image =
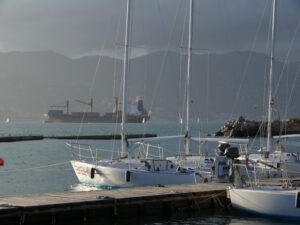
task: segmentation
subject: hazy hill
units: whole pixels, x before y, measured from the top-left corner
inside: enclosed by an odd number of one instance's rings
[[[96,109],[102,113],[113,110],[113,95],[120,95],[120,85],[122,70],[122,60],[105,57],[101,57],[98,71],[96,72],[99,57],[92,56],[75,59],[71,59],[50,51],[43,52],[24,52],[0,53],[0,72],[1,76],[0,89],[0,121],[8,117],[19,120],[32,119],[41,120],[43,114],[47,112],[49,105],[64,104],[66,99],[70,99],[72,111],[84,110],[85,106],[72,101],[79,98],[87,101],[93,95]],[[256,53],[252,53],[249,61],[249,52],[234,52],[225,54],[193,55],[191,90],[192,101],[191,112],[191,118],[224,120],[234,118],[239,114],[249,118],[261,118],[267,77],[265,75],[268,71],[269,63],[264,55]],[[141,96],[144,100],[146,108],[151,110],[154,120],[166,119],[171,120],[177,120],[183,109],[183,100],[185,88],[186,56],[173,52],[166,52],[160,51],[131,60],[130,71],[128,77],[128,91],[129,99],[133,100],[136,96]],[[288,70],[284,69],[278,94],[275,98],[275,107],[279,109],[283,116],[286,108],[288,96],[294,91],[288,109],[288,117],[300,116],[300,106],[297,102],[297,98],[300,97],[300,79],[295,80],[298,63],[288,64]],[[276,84],[283,69],[283,63],[276,61],[274,68],[274,84]]]

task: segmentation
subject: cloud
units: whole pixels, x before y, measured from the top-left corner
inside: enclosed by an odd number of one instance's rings
[[[113,49],[94,50],[80,55],[78,55],[73,58],[80,58],[86,56],[105,56],[118,59],[123,60],[124,54],[124,49],[121,47]],[[129,51],[129,58],[132,59],[133,59],[145,56],[157,51],[159,50],[155,49],[150,49],[139,47],[131,47]]]
[[[0,51],[10,51],[15,50],[22,51],[45,50],[52,50],[71,57],[82,55],[96,54],[97,51],[104,55],[103,49],[115,49],[118,43],[123,43],[124,37],[125,13],[125,0],[91,0],[87,1],[77,0],[54,0],[50,1],[44,0],[10,0],[8,1],[0,1],[0,25],[1,29],[0,44]],[[254,49],[264,52],[268,42],[268,29],[271,10],[271,0],[204,0],[195,2],[194,25],[194,49],[209,49],[214,52],[252,49],[254,39],[258,44],[254,45]],[[168,48],[178,51],[180,47],[186,46],[187,40],[187,7],[188,1],[178,0],[133,0],[131,38],[133,46],[144,46],[150,49],[157,49]],[[298,0],[278,0],[278,26],[277,39],[280,49],[287,49],[299,19],[300,4]],[[147,51],[135,49],[132,55],[146,54]],[[296,35],[295,48],[299,49],[300,37]],[[107,54],[111,54],[112,50],[105,50]],[[282,50],[277,54],[284,54]]]

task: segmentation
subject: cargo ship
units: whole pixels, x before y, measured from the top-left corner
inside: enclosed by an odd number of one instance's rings
[[[89,103],[81,100],[76,100],[74,101],[91,106],[89,112],[70,112],[70,105],[68,99],[65,105],[58,105],[50,106],[50,109],[46,115],[45,123],[121,123],[122,119],[122,111],[118,110],[119,103],[117,98],[115,98],[115,104],[113,112],[108,112],[102,115],[98,112],[93,111],[94,103],[92,98]],[[150,115],[144,107],[143,104],[143,99],[137,98],[135,102],[131,103],[130,109],[130,113],[127,113],[126,118],[126,123],[143,123],[150,119]],[[66,108],[64,109],[56,109],[58,108]]]

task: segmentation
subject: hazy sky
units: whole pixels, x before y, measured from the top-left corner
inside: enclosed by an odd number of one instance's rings
[[[0,51],[23,51],[52,50],[67,56],[75,57],[97,53],[101,51],[106,54],[110,54],[112,49],[122,50],[121,46],[124,34],[125,6],[126,0],[0,0]],[[271,0],[195,0],[194,25],[194,49],[199,52],[203,49],[208,49],[212,52],[252,49],[263,52],[265,51],[268,37],[268,29],[271,13]],[[169,48],[173,50],[178,50],[186,48],[186,32],[187,26],[182,26],[187,19],[187,0],[133,0],[132,19],[132,45],[136,47],[136,54],[142,54],[164,48]],[[299,29],[300,15],[300,0],[278,0],[277,17],[277,56],[283,58],[291,45],[291,60],[297,60],[300,55],[300,33]],[[295,44],[290,45],[293,39]]]

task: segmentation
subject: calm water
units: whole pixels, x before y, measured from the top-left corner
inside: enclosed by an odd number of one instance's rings
[[[163,217],[159,217],[133,218],[125,221],[120,220],[108,221],[108,223],[106,224],[123,225],[177,225],[237,225],[287,225],[285,224],[294,225],[299,224],[299,221],[288,221],[277,219],[273,219],[260,217],[256,217],[251,215],[245,214],[235,211],[230,210],[214,211],[203,210],[203,211],[196,213],[179,213],[175,215],[166,215]],[[96,225],[95,223],[90,225]]]
[[[39,141],[34,141],[7,143],[0,143],[0,157],[4,158],[5,162],[5,166],[0,169],[0,196],[6,196],[46,193],[92,190],[93,188],[80,185],[73,171],[69,162],[72,157],[71,151],[65,146],[66,140],[58,140],[47,139]],[[46,136],[61,135],[67,135],[108,134],[120,132],[120,127],[113,124],[55,124],[33,123],[14,123],[4,124],[0,124],[0,136],[17,135],[42,135]],[[285,224],[285,221],[273,220],[245,215],[235,212],[224,212],[214,212],[194,214],[186,214],[173,216],[168,215],[164,218],[141,218],[128,221],[111,221],[112,224],[209,224]],[[176,135],[184,133],[184,129],[176,123],[164,122],[158,123],[149,123],[146,128],[144,124],[129,124],[128,129],[128,133],[154,133],[158,135]],[[224,124],[215,122],[201,125],[192,123],[191,132],[192,136],[197,136],[201,134],[213,133]],[[90,141],[84,140],[80,143],[86,143],[98,148],[107,149],[119,149],[119,141]],[[164,141],[161,145],[166,148],[165,154],[166,156],[178,153],[182,148],[183,144],[181,139],[180,141]],[[212,143],[208,148],[202,148],[200,151],[215,154],[209,150],[217,145]],[[107,158],[113,155],[107,151],[102,156]],[[193,144],[193,149],[197,152],[199,148],[197,144]],[[261,141],[255,141],[253,144],[254,148],[258,146]]]

